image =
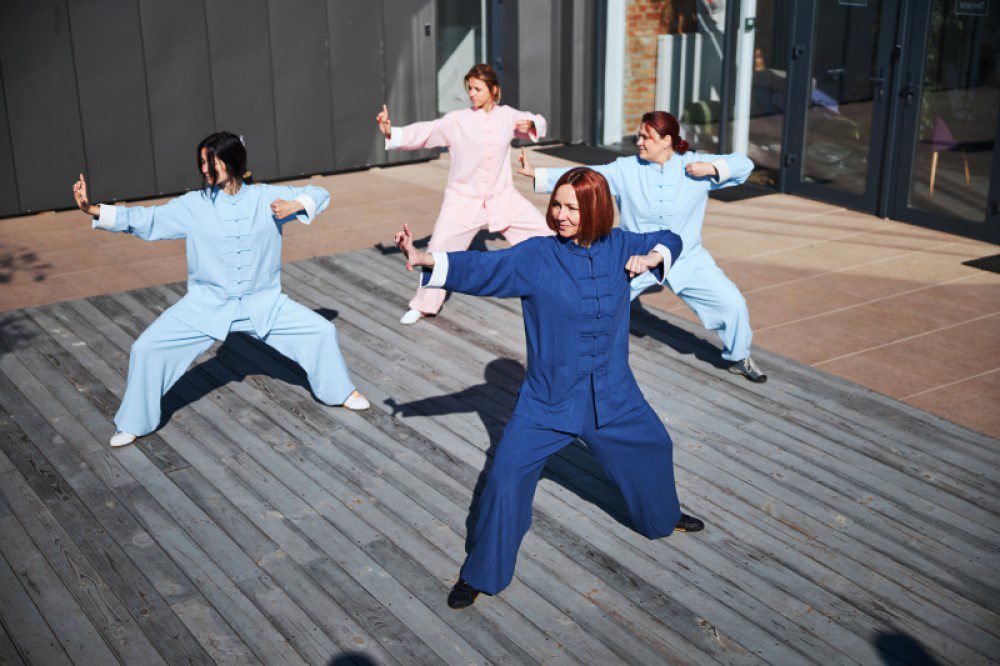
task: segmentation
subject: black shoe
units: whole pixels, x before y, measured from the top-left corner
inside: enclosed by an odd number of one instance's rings
[[[763,383],[767,381],[767,375],[761,372],[750,356],[745,359],[736,362],[729,366],[728,370],[733,373],[741,375],[750,381],[756,383]]]
[[[682,514],[676,525],[675,530],[682,532],[695,532],[703,530],[705,526],[703,521],[692,516],[682,513]]]
[[[471,586],[465,581],[460,579],[453,587],[448,596],[447,603],[450,608],[455,609],[461,609],[472,605],[475,601],[480,592]]]

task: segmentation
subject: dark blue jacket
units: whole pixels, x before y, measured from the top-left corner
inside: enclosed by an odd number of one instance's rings
[[[598,427],[615,420],[644,401],[629,365],[629,278],[624,266],[630,256],[647,254],[657,248],[670,251],[656,274],[661,283],[672,258],[679,257],[683,246],[680,237],[668,230],[639,234],[616,229],[587,248],[556,236],[534,237],[506,250],[487,252],[472,251],[447,253],[446,261],[437,261],[434,273],[424,275],[425,285],[474,295],[521,298],[527,344],[527,374],[514,413],[549,428],[575,433],[588,410],[592,376]]]

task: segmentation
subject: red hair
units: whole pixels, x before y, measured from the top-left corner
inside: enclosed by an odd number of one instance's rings
[[[569,184],[575,191],[579,208],[579,228],[576,239],[581,245],[588,245],[610,233],[614,222],[614,204],[606,179],[600,174],[592,169],[584,167],[579,167],[569,170],[560,177],[553,188],[546,216],[548,227],[558,233],[559,226],[553,214],[556,191],[563,185]]]
[[[481,63],[474,65],[464,77],[464,84],[468,87],[469,79],[474,78],[481,80],[485,84],[492,95],[495,104],[499,104],[501,95],[497,74],[489,64]]]
[[[685,140],[681,139],[679,134],[680,130],[679,124],[675,116],[669,113],[662,111],[652,111],[644,114],[641,119],[640,125],[645,126],[653,130],[662,138],[668,136],[671,138],[671,144],[675,152],[682,155],[690,149],[689,143]]]

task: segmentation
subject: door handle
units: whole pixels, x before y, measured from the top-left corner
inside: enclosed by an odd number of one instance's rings
[[[907,80],[904,86],[899,93],[903,99],[906,106],[911,106],[913,102],[913,98],[920,94],[921,87],[913,82],[912,74],[907,77]]]
[[[884,95],[885,77],[880,75],[881,76],[873,76],[869,77],[869,81],[876,87],[875,98],[878,101],[882,101]]]

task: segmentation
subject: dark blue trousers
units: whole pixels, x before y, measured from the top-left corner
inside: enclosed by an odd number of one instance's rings
[[[590,410],[577,432],[562,432],[543,427],[515,413],[507,425],[497,450],[480,503],[480,511],[473,535],[473,547],[461,570],[461,577],[473,587],[488,594],[495,594],[507,587],[513,577],[518,549],[531,523],[531,508],[536,487],[547,459],[579,437],[596,457],[623,493],[634,527],[645,537],[652,539],[671,535],[681,514],[673,475],[672,442],[659,418],[645,401],[621,418],[598,429],[591,399]]]

